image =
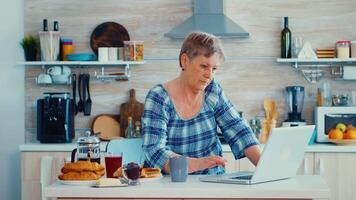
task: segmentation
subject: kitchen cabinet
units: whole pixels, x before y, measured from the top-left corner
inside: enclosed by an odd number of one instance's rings
[[[356,172],[355,174],[356,158],[355,153],[315,153],[315,157],[314,162],[315,163],[314,170],[315,174],[320,174],[325,180],[329,186],[331,190],[331,196],[330,200],[354,200],[356,196],[356,190],[353,188],[356,188]]]
[[[96,67],[101,67],[101,72],[97,74],[96,72],[95,76],[96,78],[104,81],[118,79],[127,79],[130,77],[131,73],[130,69],[132,66],[145,64],[145,61],[110,61],[106,62],[94,61],[33,61],[31,62],[22,62],[18,63],[27,67],[42,67],[42,68],[54,66],[60,66],[75,67],[79,68]],[[123,75],[113,75],[105,74],[105,67],[124,67],[124,71]]]
[[[68,157],[70,157],[71,152],[21,152],[21,185],[22,191],[21,195],[23,200],[36,200],[41,199],[40,171],[41,161],[42,156],[53,156],[53,163],[51,180],[54,181],[56,180],[64,164],[64,160]]]

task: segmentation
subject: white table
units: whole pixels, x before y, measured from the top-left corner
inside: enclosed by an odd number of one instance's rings
[[[104,198],[125,199],[129,198],[142,199],[148,198],[177,199],[192,199],[200,198],[205,199],[210,198],[219,199],[223,198],[240,199],[257,199],[261,198],[266,199],[330,199],[330,189],[320,175],[310,175],[296,176],[295,178],[259,184],[253,185],[246,185],[211,183],[200,182],[197,176],[191,175],[185,183],[175,183],[171,182],[170,177],[165,177],[159,180],[148,182],[144,182],[136,186],[104,188],[95,188],[84,186],[74,186],[64,185],[60,183],[55,183],[46,187],[43,192],[46,197],[72,198],[70,199],[81,198],[100,199]]]

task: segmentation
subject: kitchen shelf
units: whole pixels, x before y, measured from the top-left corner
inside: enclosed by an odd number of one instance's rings
[[[95,74],[96,78],[97,78],[103,81],[120,80],[128,80],[131,74],[130,70],[130,66],[135,65],[141,65],[146,63],[146,61],[110,61],[106,62],[94,61],[32,61],[30,62],[22,62],[18,63],[27,67],[35,67],[39,66],[44,67],[58,66],[79,67],[79,68],[86,67],[101,67],[101,73],[97,74],[96,72]],[[109,75],[105,74],[105,67],[111,67],[109,66],[114,67],[121,66],[125,68],[124,74],[122,75]]]
[[[18,63],[21,65],[30,66],[56,66],[60,65],[65,66],[75,66],[73,67],[82,66],[107,66],[126,65],[140,65],[145,64],[145,61],[111,61],[107,62],[93,61],[31,61],[29,62],[22,62]]]
[[[290,64],[294,68],[300,71],[308,82],[315,83],[319,81],[326,73],[328,71],[327,68],[331,68],[331,75],[334,76],[335,80],[344,80],[344,66],[356,66],[356,58],[349,58],[345,59],[333,58],[311,59],[306,59],[290,58],[292,59],[277,58],[277,63],[286,64]]]
[[[336,58],[332,58],[312,59],[301,59],[293,58],[291,59],[277,58],[277,62],[279,63],[290,64],[295,68],[304,67],[332,67],[351,66],[356,66],[356,58],[340,59]]]

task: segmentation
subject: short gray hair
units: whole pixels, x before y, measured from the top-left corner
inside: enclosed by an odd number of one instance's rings
[[[179,63],[181,68],[182,68],[181,59],[182,53],[186,53],[190,60],[197,56],[203,55],[207,57],[209,57],[215,53],[219,54],[221,60],[223,61],[225,60],[225,56],[223,48],[220,39],[213,35],[205,32],[191,32],[185,39],[182,45],[181,50],[179,56]]]

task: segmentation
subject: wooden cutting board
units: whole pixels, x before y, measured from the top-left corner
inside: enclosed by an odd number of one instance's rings
[[[121,132],[121,136],[124,137],[125,135],[125,131],[127,127],[128,123],[128,117],[130,117],[130,115],[133,119],[133,126],[135,126],[136,121],[140,121],[141,123],[141,118],[143,114],[144,108],[144,104],[137,101],[135,92],[136,93],[134,89],[131,89],[129,92],[130,95],[129,100],[128,102],[121,104],[120,109],[120,120]]]
[[[92,123],[91,128],[92,132],[94,133],[98,133],[100,132],[99,138],[102,140],[109,140],[116,139],[120,137],[120,131],[121,133],[119,121],[117,116],[106,114],[102,114],[97,116],[96,116]]]

